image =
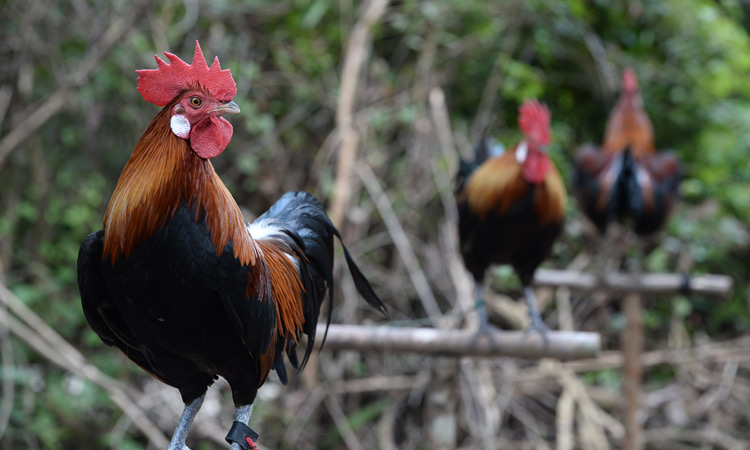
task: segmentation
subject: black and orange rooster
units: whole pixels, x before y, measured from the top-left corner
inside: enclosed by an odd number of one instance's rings
[[[483,141],[478,144],[474,163],[462,162],[457,178],[458,183],[457,202],[459,213],[460,246],[465,265],[474,278],[477,307],[480,319],[480,332],[487,332],[488,322],[482,294],[483,281],[486,270],[491,264],[511,264],[521,281],[531,320],[531,328],[546,336],[547,328],[539,314],[531,285],[535,271],[549,253],[552,245],[561,230],[567,196],[562,178],[546,152],[551,139],[549,110],[536,100],[528,100],[520,107],[518,123],[525,139],[499,156],[489,156],[487,146]]]
[[[579,206],[603,234],[611,221],[632,221],[633,230],[640,235],[650,235],[662,227],[678,198],[678,188],[681,177],[679,160],[673,152],[655,152],[652,123],[645,111],[635,72],[629,68],[623,72],[622,92],[609,117],[602,146],[583,145],[576,158],[573,185]]]
[[[221,70],[217,57],[209,68],[197,42],[192,65],[165,51],[169,64],[156,57],[158,69],[139,70],[138,90],[147,101],[163,107],[142,135],[120,177],[104,217],[103,229],[86,237],[79,250],[78,274],[83,310],[89,324],[106,344],[116,346],[138,365],[158,379],[178,389],[186,405],[168,449],[184,450],[187,433],[210,385],[221,375],[228,381],[236,408],[236,419],[227,437],[234,450],[254,448],[257,435],[247,426],[257,391],[273,368],[284,383],[287,379],[283,352],[295,369],[302,370],[311,352],[322,300],[332,297],[333,239],[340,236],[317,199],[305,192],[288,192],[253,224],[245,225],[240,209],[208,160],[224,151],[232,136],[232,126],[222,115],[240,112],[232,100],[237,90],[230,70]],[[387,311],[344,247],[344,254],[357,288],[366,301],[387,316]],[[295,349],[302,334],[307,335],[307,349],[300,364]]]

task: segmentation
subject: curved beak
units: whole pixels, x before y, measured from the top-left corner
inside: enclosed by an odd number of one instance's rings
[[[232,101],[224,104],[219,105],[211,110],[213,112],[219,117],[225,114],[231,114],[240,113],[240,109],[236,103]]]

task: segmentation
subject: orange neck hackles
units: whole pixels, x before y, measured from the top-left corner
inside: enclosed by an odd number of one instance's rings
[[[259,249],[247,230],[238,206],[208,160],[202,159],[190,149],[188,141],[179,138],[172,133],[170,126],[171,111],[179,95],[155,117],[141,137],[120,177],[104,217],[104,259],[110,258],[113,265],[121,254],[128,258],[135,247],[152,236],[157,231],[165,226],[183,204],[194,212],[196,222],[203,219],[209,231],[218,256],[222,254],[225,246],[232,242],[235,257],[244,265],[254,265],[259,253]]]
[[[617,153],[629,148],[635,157],[655,152],[653,127],[649,117],[644,109],[642,96],[638,86],[638,82],[634,71],[629,68],[623,73],[623,87],[619,98],[607,122],[604,139],[602,146],[603,151],[607,153]]]

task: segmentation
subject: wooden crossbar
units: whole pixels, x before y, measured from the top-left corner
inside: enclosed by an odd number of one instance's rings
[[[601,345],[599,333],[549,331],[546,344],[540,333],[534,332],[495,330],[491,332],[492,342],[487,335],[477,335],[476,330],[393,327],[386,324],[379,326],[331,325],[323,348],[328,351],[337,350],[351,350],[363,352],[412,353],[435,356],[462,357],[466,356],[483,357],[493,357],[508,356],[529,359],[536,359],[548,357],[564,360],[595,357],[598,353]],[[320,325],[317,330],[316,348],[319,348],[326,326]]]
[[[681,292],[726,297],[732,292],[732,278],[724,275],[687,275],[672,273],[643,273],[636,276],[625,273],[609,273],[598,276],[592,273],[545,269],[538,269],[535,275],[534,282],[535,286],[560,287],[583,290],[606,289],[625,292],[662,293],[672,293]]]

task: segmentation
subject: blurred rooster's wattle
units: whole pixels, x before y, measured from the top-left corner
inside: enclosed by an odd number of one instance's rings
[[[623,76],[623,82],[621,94],[608,119],[602,146],[585,145],[580,148],[576,157],[573,184],[576,198],[581,209],[603,234],[609,223],[614,221],[630,223],[637,234],[642,235],[652,234],[662,228],[678,198],[678,189],[681,176],[680,164],[676,155],[669,151],[656,152],[652,122],[646,113],[635,73],[632,69],[625,69]]]
[[[547,256],[562,227],[567,196],[563,180],[546,150],[551,140],[550,115],[546,106],[532,99],[519,108],[519,125],[524,135],[523,140],[500,155],[490,155],[489,147],[484,140],[476,147],[475,161],[470,162],[462,161],[457,178],[458,190],[456,197],[459,214],[459,234],[461,251],[465,265],[474,278],[481,331],[485,331],[488,323],[482,293],[482,287],[486,270],[491,264],[511,264],[520,279],[528,305],[532,328],[544,333],[547,329],[537,309],[532,286],[535,271]]]

